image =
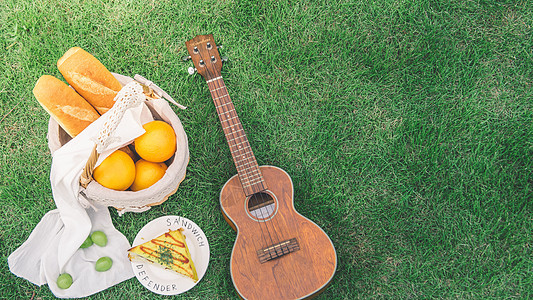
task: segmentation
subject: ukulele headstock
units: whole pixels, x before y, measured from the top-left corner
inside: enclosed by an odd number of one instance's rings
[[[207,35],[199,35],[192,39],[186,42],[186,47],[190,55],[190,57],[198,73],[203,76],[206,81],[221,76],[222,60],[219,53],[212,34]]]

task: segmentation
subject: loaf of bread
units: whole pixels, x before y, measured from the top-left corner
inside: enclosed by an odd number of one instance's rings
[[[94,121],[100,117],[96,110],[83,98],[64,82],[53,76],[47,75],[43,75],[38,80],[33,90],[33,94],[41,105],[72,138],[76,136]]]
[[[119,81],[115,78],[101,62],[92,55],[79,47],[73,47],[66,52],[57,62],[57,66],[59,70],[68,83],[102,115],[106,112],[114,105],[114,98],[122,86]]]

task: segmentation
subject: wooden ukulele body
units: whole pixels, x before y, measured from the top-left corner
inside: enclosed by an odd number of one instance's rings
[[[295,210],[293,200],[293,185],[290,176],[282,169],[272,166],[259,166],[268,189],[266,192],[275,200],[275,207],[272,214],[263,221],[259,221],[250,214],[248,206],[250,197],[246,196],[237,175],[229,179],[221,190],[220,197],[220,203],[226,221],[236,230],[237,236],[232,252],[230,268],[231,275],[235,288],[241,297],[247,299],[297,299],[311,297],[326,287],[335,273],[337,261],[335,249],[330,239],[324,231],[313,222],[301,215]],[[289,252],[289,240],[297,244],[298,249],[271,259],[261,262],[258,252],[269,250],[275,257],[277,252],[271,251]]]

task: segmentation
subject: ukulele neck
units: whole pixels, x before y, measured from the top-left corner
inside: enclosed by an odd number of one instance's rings
[[[255,157],[249,143],[246,135],[224,83],[221,75],[207,81],[221,125],[230,149],[245,196],[249,196],[264,190],[267,188]]]

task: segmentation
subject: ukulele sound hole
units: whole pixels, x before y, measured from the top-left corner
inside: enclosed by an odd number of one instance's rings
[[[247,210],[250,216],[254,219],[260,221],[264,221],[269,219],[275,214],[276,210],[276,202],[273,197],[273,196],[266,192],[260,192],[254,194],[249,197],[247,204]]]

